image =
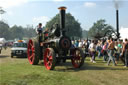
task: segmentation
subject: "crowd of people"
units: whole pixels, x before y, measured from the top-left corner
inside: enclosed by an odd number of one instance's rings
[[[119,60],[121,60],[123,62],[124,66],[124,67],[128,67],[128,41],[126,38],[123,42],[123,40],[113,40],[111,37],[110,39],[96,40],[72,40],[72,47],[79,47],[83,49],[85,54],[85,56],[89,56],[90,58],[90,62],[95,63],[96,63],[95,57],[97,56],[99,58],[103,57],[103,62],[106,62],[109,67],[110,62],[112,62],[115,67],[117,65]]]
[[[123,42],[123,40],[113,40],[111,37],[110,39],[94,40],[72,40],[72,48],[74,47],[78,47],[83,49],[85,54],[85,56],[89,56],[90,57],[90,61],[93,63],[96,63],[95,58],[97,55],[99,59],[100,58],[103,57],[103,62],[107,62],[107,65],[109,65],[112,60],[113,65],[115,66],[117,65],[119,60],[121,60],[124,64],[125,67],[128,67],[128,41],[126,38]],[[39,34],[41,36],[43,29],[42,30],[42,25],[40,22],[39,25],[37,29],[36,30],[37,34]],[[46,39],[45,40],[47,39],[48,34],[48,30],[47,28],[44,32],[44,35]],[[41,37],[38,39],[41,40]]]

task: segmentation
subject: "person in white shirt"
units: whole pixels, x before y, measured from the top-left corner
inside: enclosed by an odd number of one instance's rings
[[[90,61],[94,63],[96,63],[95,60],[96,48],[96,43],[95,45],[94,41],[93,39],[90,45],[89,44],[90,56],[91,56]]]
[[[81,48],[83,45],[82,41],[80,39],[79,41],[79,45],[77,46]]]

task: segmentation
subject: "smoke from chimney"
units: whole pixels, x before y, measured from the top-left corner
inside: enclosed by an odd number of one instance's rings
[[[114,4],[114,5],[117,11],[119,9],[121,5],[123,0],[113,0]]]
[[[114,3],[116,10],[119,8],[119,0],[114,0]]]

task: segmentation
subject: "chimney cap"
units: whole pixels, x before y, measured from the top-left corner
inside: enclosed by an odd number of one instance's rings
[[[61,10],[66,10],[67,8],[63,6],[62,6],[57,9]]]

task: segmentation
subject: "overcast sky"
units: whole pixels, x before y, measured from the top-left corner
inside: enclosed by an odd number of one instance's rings
[[[3,16],[2,14],[2,19],[4,19],[10,26],[17,25],[25,26],[28,25],[32,25],[35,27],[39,22],[43,23],[44,26],[48,20],[49,21],[52,18],[58,13],[59,13],[58,7],[62,6],[66,6],[67,8],[66,13],[70,12],[75,18],[77,20],[81,23],[81,27],[84,29],[88,30],[93,24],[95,22],[100,19],[105,19],[107,24],[109,24],[113,26],[115,29],[116,25],[116,13],[113,0],[0,0],[0,4],[6,12]],[[120,27],[124,27],[128,28],[128,0],[120,0],[119,5],[119,13]]]

